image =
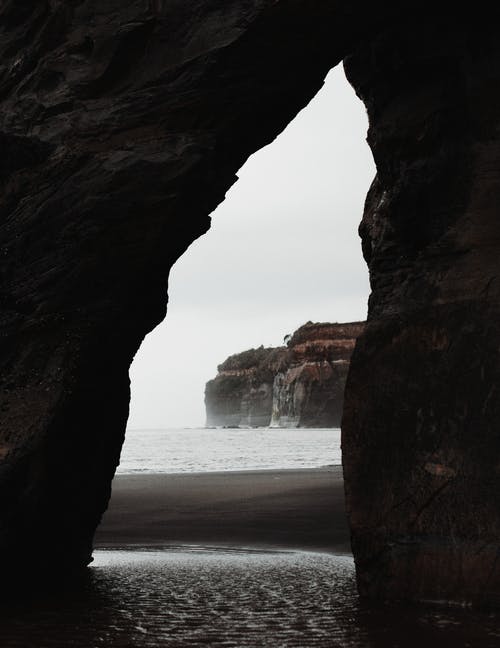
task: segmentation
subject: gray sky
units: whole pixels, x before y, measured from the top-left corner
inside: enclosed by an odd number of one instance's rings
[[[338,67],[328,75],[322,90],[275,141],[252,156],[238,173],[239,179],[213,214],[211,230],[192,244],[170,273],[167,319],[146,338],[131,367],[132,395],[129,428],[162,428],[204,425],[204,382],[215,376],[217,365],[229,355],[252,347],[281,345],[285,336],[307,321],[349,321],[365,319],[369,291],[367,269],[362,257],[357,228],[361,219],[365,196],[376,171],[366,141],[367,120],[364,107],[346,81],[342,67]]]

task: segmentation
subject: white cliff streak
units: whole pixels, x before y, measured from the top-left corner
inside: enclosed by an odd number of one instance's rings
[[[286,347],[253,349],[231,356],[218,367],[218,375],[206,385],[205,398],[207,417],[207,426],[246,427],[258,427],[265,426],[286,428],[303,427],[338,427],[342,418],[343,394],[351,356],[357,337],[363,329],[364,323],[333,324],[309,322],[298,329],[288,341]]]

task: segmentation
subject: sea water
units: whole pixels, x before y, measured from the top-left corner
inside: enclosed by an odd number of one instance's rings
[[[498,617],[465,609],[443,609],[434,607],[394,605],[365,605],[356,594],[353,560],[349,557],[314,553],[285,551],[211,550],[201,547],[184,547],[170,550],[103,550],[95,552],[95,561],[86,581],[77,589],[47,594],[30,602],[23,599],[18,605],[12,600],[0,609],[0,647],[8,648],[181,648],[209,646],[215,648],[497,648],[500,643]]]
[[[117,473],[168,473],[300,468],[312,468],[341,464],[340,428],[320,429],[233,428],[229,429],[189,428],[174,428],[159,430],[128,430]]]

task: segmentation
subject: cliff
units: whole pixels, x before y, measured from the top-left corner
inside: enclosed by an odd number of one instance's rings
[[[308,323],[298,329],[289,340],[285,361],[275,377],[273,388],[273,407],[271,425],[279,427],[340,427],[343,409],[344,393],[349,367],[350,359],[358,337],[363,332],[365,324],[360,322],[340,324],[318,323]]]
[[[0,552],[6,591],[9,576],[64,573],[83,568],[91,559],[93,533],[107,505],[125,431],[130,396],[128,368],[142,340],[166,315],[168,271],[176,260],[210,225],[210,212],[222,201],[247,156],[272,141],[319,90],[328,71],[344,59],[348,78],[367,107],[370,123],[368,137],[378,174],[369,192],[360,231],[371,284],[367,325],[353,352],[345,393],[342,439],[346,498],[360,593],[367,597],[462,601],[499,605],[500,457],[500,282],[498,278],[500,179],[500,48],[497,10],[491,3],[361,2],[354,0],[232,0],[165,1],[161,0],[5,0],[0,6],[0,372]]]
[[[218,366],[218,375],[206,384],[205,392],[206,420],[207,426],[240,426],[245,427],[266,426],[270,424],[272,407],[273,391],[273,381],[286,351],[284,347],[276,348],[267,348],[261,347],[257,349],[252,349],[231,356]]]
[[[231,356],[218,367],[218,375],[206,384],[205,397],[207,425],[223,426],[322,427],[339,427],[342,415],[344,391],[351,356],[357,338],[364,329],[364,323],[334,324],[309,322],[297,330],[289,340],[286,347],[253,349]]]

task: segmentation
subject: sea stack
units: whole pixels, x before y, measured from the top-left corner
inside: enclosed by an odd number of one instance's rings
[[[345,386],[350,360],[357,338],[364,330],[364,322],[343,323],[316,323],[308,322],[287,338],[287,345],[280,347],[251,349],[228,357],[218,368],[218,375],[206,384],[205,395],[207,426],[237,426],[248,427],[267,426],[288,428],[299,427],[339,427],[341,421]]]

